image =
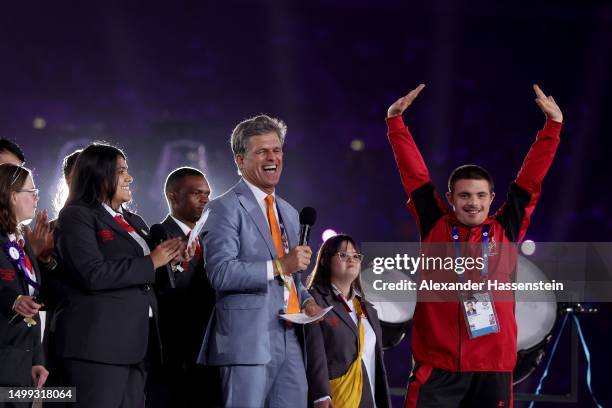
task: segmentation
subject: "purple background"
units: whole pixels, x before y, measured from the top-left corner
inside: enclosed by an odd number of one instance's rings
[[[605,2],[541,2],[537,4],[435,1],[426,6],[397,1],[226,1],[222,4],[154,2],[33,2],[5,4],[0,13],[0,136],[14,139],[23,147],[41,190],[41,207],[50,208],[63,155],[92,140],[106,140],[124,147],[134,178],[135,207],[150,224],[166,215],[161,189],[164,175],[176,165],[197,163],[197,159],[178,148],[160,168],[164,143],[181,140],[205,146],[206,169],[216,196],[238,180],[227,140],[236,122],[262,112],[284,119],[289,127],[285,153],[285,170],[278,192],[299,208],[309,204],[319,211],[312,247],[319,248],[321,231],[329,227],[352,234],[359,241],[417,241],[417,230],[405,207],[405,197],[386,136],[384,117],[389,104],[422,81],[429,85],[405,115],[440,190],[444,191],[447,175],[456,166],[470,161],[487,167],[495,177],[499,204],[544,118],[534,102],[531,84],[537,81],[562,107],[566,122],[559,151],[547,179],[527,237],[536,241],[609,241],[611,231],[609,176],[611,92],[612,5]],[[607,335],[612,314],[609,303],[596,315],[581,318],[593,358],[593,386],[603,405],[612,403],[608,375],[612,361]],[[387,353],[391,386],[404,387],[410,366],[408,343]],[[569,356],[561,347],[544,392],[561,392],[566,389]],[[579,406],[590,406],[585,381],[581,378]],[[366,148],[352,152],[350,142],[361,138]],[[45,118],[45,129],[33,129],[34,117]],[[535,377],[520,390],[534,390]]]

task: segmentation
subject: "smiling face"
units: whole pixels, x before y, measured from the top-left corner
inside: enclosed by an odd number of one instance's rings
[[[124,203],[131,201],[132,197],[129,185],[133,182],[133,178],[128,174],[128,168],[126,160],[122,157],[118,155],[117,162],[116,174],[117,180],[117,187],[115,192],[111,200],[111,207],[116,210]]]
[[[448,201],[452,206],[457,219],[463,224],[467,226],[477,226],[482,224],[488,216],[491,204],[496,194],[491,192],[489,182],[482,179],[459,179],[454,184],[452,192],[447,192],[446,195]]]
[[[261,135],[253,136],[248,139],[246,153],[235,155],[235,160],[242,175],[245,179],[270,195],[274,190],[280,179],[283,162],[283,154],[282,145],[278,135],[274,132],[270,132]]]
[[[359,275],[361,268],[361,263],[357,261],[353,256],[359,253],[350,241],[343,241],[340,245],[336,254],[332,256],[330,264],[331,277],[331,282],[341,286],[342,284],[353,283]],[[345,253],[348,255],[344,262],[338,254],[339,253]]]
[[[17,223],[20,223],[34,218],[38,201],[38,195],[32,191],[23,191],[26,190],[31,190],[36,189],[31,175],[29,174],[19,192],[13,191],[12,193],[11,202]]]

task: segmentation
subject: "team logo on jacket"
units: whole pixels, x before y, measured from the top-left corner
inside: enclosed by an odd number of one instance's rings
[[[100,240],[104,242],[106,241],[110,241],[115,239],[115,235],[113,231],[111,230],[99,230],[101,231],[97,231],[97,235]]]
[[[340,321],[338,317],[334,316],[327,316],[326,315],[325,320],[331,327],[337,327],[340,323]]]
[[[15,280],[15,270],[13,269],[0,269],[0,280],[8,281],[12,281]]]

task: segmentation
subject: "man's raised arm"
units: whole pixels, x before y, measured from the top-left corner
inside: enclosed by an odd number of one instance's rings
[[[404,189],[408,195],[421,186],[430,181],[429,172],[418,148],[416,145],[410,132],[403,122],[402,115],[405,110],[410,106],[425,86],[424,84],[420,84],[419,86],[408,93],[408,94],[394,102],[389,108],[387,114],[388,137],[394,154]]]
[[[412,103],[425,86],[421,84],[405,96],[399,99],[389,107],[387,115],[388,137],[393,150],[403,186],[409,198],[408,207],[415,218],[422,240],[428,235],[437,220],[447,212],[448,208],[441,200],[435,190],[425,163],[416,145],[410,132],[403,122],[401,115]]]
[[[538,133],[535,141],[524,160],[515,182],[522,188],[533,194],[537,194],[540,192],[543,179],[553,161],[560,139],[560,131],[562,126],[563,116],[561,111],[552,96],[546,96],[537,84],[533,86],[536,96],[535,102],[546,116],[546,122],[543,128]]]
[[[536,139],[526,156],[515,180],[511,185],[506,201],[497,214],[497,218],[503,226],[508,237],[515,242],[521,242],[524,238],[530,219],[540,195],[543,180],[553,161],[559,143],[563,117],[562,113],[552,96],[546,96],[537,84],[533,86],[536,96],[535,102],[546,116],[545,126],[537,133]]]

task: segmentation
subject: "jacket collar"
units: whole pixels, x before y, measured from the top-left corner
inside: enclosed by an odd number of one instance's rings
[[[267,219],[257,201],[254,194],[245,181],[242,179],[234,186],[234,190],[241,205],[247,212],[256,226],[260,234],[266,243],[270,253],[271,259],[276,258],[277,254],[272,237]],[[277,196],[276,199],[277,208],[282,219],[285,220],[287,215],[282,206],[280,201]],[[290,247],[295,244],[290,241],[289,242]],[[288,222],[284,221],[284,225],[287,226]],[[287,233],[288,237],[292,234]]]
[[[102,204],[96,204],[92,209],[99,219],[102,222],[109,226],[113,231],[122,236],[131,243],[138,251],[140,253],[142,252],[142,248],[140,244],[127,232],[120,225],[109,212]],[[124,210],[122,214],[128,223],[132,225],[137,233],[142,236],[143,232],[140,229],[141,225],[134,225],[132,215],[130,212]]]

